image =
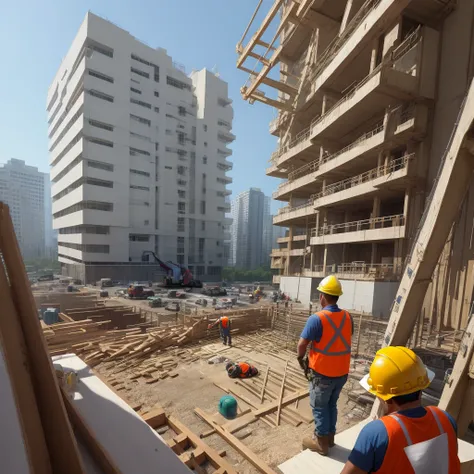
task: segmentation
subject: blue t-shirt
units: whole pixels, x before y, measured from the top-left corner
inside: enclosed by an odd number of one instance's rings
[[[314,314],[309,317],[303,330],[300,337],[307,340],[318,342],[320,342],[323,332],[323,326],[320,317],[316,314]],[[340,310],[337,304],[333,305],[326,306],[323,310],[333,312],[339,312]],[[351,318],[352,331],[353,333],[353,323],[352,316],[349,317]]]
[[[355,466],[365,472],[370,473],[375,473],[381,468],[388,446],[388,434],[384,424],[381,420],[374,420],[363,427],[357,439],[353,449],[348,459]],[[426,415],[426,409],[422,407],[417,407],[397,412],[400,414],[412,418],[420,418]],[[444,412],[448,417],[456,433],[457,427],[455,420],[446,412]]]

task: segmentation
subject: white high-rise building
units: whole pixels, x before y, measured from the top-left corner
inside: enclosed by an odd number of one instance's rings
[[[146,265],[142,260],[152,250],[164,261],[170,260],[189,267],[197,279],[219,280],[224,263],[224,229],[229,223],[224,214],[231,209],[225,198],[231,193],[225,186],[233,181],[225,173],[233,168],[228,158],[232,153],[228,146],[236,137],[231,133],[233,113],[226,82],[205,69],[186,75],[183,67],[173,62],[164,49],[149,47],[110,22],[88,12],[49,89],[47,101],[53,205],[53,227],[59,230],[58,253],[65,273],[88,282],[107,277],[122,280],[154,280],[158,269],[153,259]]]
[[[24,259],[42,258],[45,254],[45,181],[48,177],[35,167],[27,165],[23,160],[11,159],[5,164],[0,167],[0,200],[9,206],[16,235]]]

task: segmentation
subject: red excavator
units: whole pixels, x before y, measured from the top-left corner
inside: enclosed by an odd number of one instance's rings
[[[166,275],[164,278],[164,285],[168,288],[186,287],[193,288],[202,288],[202,281],[194,279],[192,273],[189,269],[182,265],[177,264],[171,261],[165,262],[158,258],[156,254],[152,251],[144,251],[142,254],[142,261],[148,262],[150,254],[158,264],[166,271]]]

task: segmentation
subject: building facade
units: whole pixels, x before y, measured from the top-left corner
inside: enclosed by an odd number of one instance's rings
[[[45,256],[45,225],[47,220],[45,216],[45,184],[49,179],[47,174],[38,171],[36,167],[27,165],[23,160],[11,159],[5,164],[0,166],[0,200],[9,206],[16,235],[23,258],[28,259],[41,258]]]
[[[302,285],[309,290],[298,298],[307,302],[316,297],[312,290],[327,274],[336,274],[342,281],[345,291],[340,303],[345,307],[383,316],[388,315],[403,269],[404,260],[412,244],[430,190],[454,126],[461,102],[472,77],[471,49],[474,6],[469,0],[355,0],[283,1],[275,0],[263,22],[250,30],[251,40],[237,44],[239,68],[251,74],[241,90],[244,100],[261,102],[278,108],[278,117],[270,123],[270,133],[279,138],[266,175],[284,179],[272,197],[286,203],[274,218],[274,225],[289,227],[288,237],[280,238],[272,254],[272,267],[280,272],[273,280],[292,296]],[[271,42],[274,23],[279,26],[278,49]],[[252,70],[246,64],[249,56],[260,58],[258,67]],[[269,77],[271,70],[279,67],[279,79]]]
[[[189,267],[195,277],[204,280],[219,280],[224,262],[225,213],[231,209],[225,198],[231,193],[226,186],[233,181],[226,173],[233,168],[228,158],[233,152],[227,147],[236,137],[231,133],[233,112],[225,81],[205,69],[186,75],[182,66],[173,62],[164,49],[154,49],[137,40],[126,31],[88,12],[49,89],[47,101],[53,205],[53,225],[58,231],[58,254],[65,273],[90,283],[104,277],[122,280],[156,280],[160,270],[150,252],[154,252],[160,259]]]

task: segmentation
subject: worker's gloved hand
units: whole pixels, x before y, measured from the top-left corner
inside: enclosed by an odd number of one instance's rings
[[[212,328],[212,325],[210,324],[209,323],[207,328],[210,329]]]
[[[307,357],[298,357],[298,362],[300,366],[303,370],[306,378],[308,378],[309,370],[308,360]]]

